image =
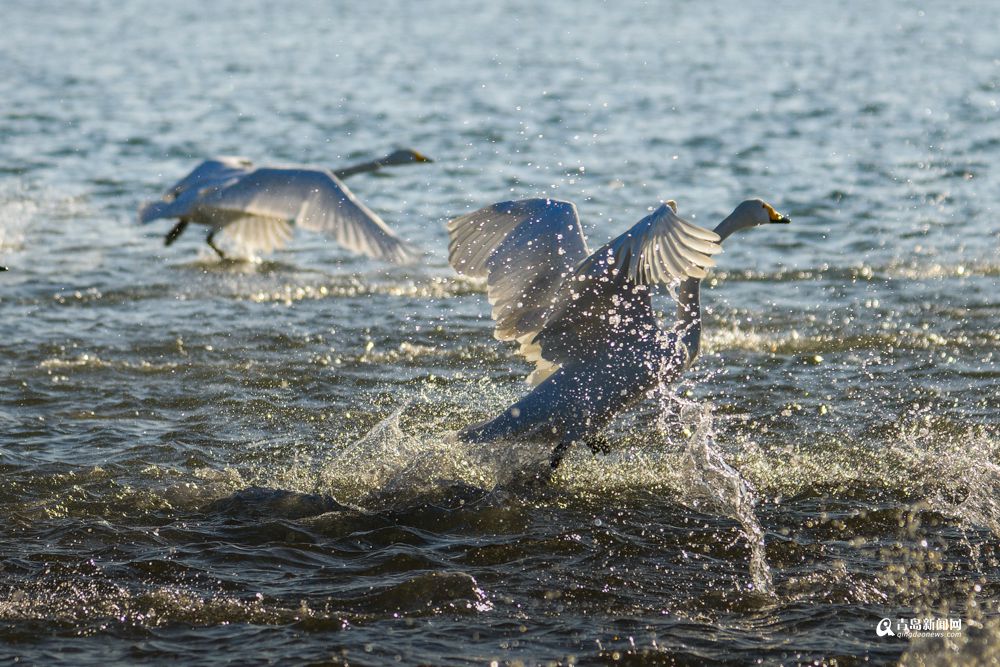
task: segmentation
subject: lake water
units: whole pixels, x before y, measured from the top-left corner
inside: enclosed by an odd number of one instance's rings
[[[11,269],[0,275],[0,654],[30,664],[163,663],[540,664],[868,661],[984,661],[1000,644],[1000,223],[1000,97],[999,4],[972,2],[920,7],[907,2],[533,3],[276,3],[20,2],[5,5],[0,53],[0,262]],[[667,197],[690,219],[711,227],[743,199],[760,195],[794,220],[790,227],[756,229],[729,241],[709,282],[703,356],[688,377],[609,426],[610,454],[573,449],[549,485],[531,483],[546,454],[534,446],[472,447],[455,443],[456,429],[492,416],[525,391],[526,364],[495,339],[482,284],[456,277],[447,265],[445,220],[494,201],[542,195],[575,200],[593,247],[617,235]],[[139,228],[134,211],[206,157],[219,154],[338,167],[377,156],[410,145],[437,161],[350,179],[351,188],[426,255],[418,265],[397,269],[354,256],[308,232],[259,263],[219,263],[193,230],[165,249],[167,223]],[[877,636],[881,618],[961,622],[954,638]]]

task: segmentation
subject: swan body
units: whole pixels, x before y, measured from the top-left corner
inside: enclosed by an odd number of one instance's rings
[[[215,234],[222,231],[251,251],[270,251],[287,243],[295,226],[331,235],[348,250],[388,262],[401,264],[413,262],[415,252],[393,232],[380,217],[361,202],[340,180],[356,173],[376,171],[386,166],[431,161],[415,151],[401,150],[380,159],[336,171],[315,167],[257,167],[248,159],[237,157],[220,157],[204,161],[177,183],[159,200],[145,203],[139,210],[139,221],[145,224],[161,218],[180,218],[164,239],[168,247],[180,236],[191,222],[208,226],[210,230],[206,242],[224,259],[224,254],[214,243]]]
[[[556,466],[568,445],[593,438],[614,416],[638,403],[654,387],[673,381],[693,363],[699,352],[701,327],[699,286],[725,238],[737,230],[770,223],[786,223],[790,220],[759,199],[745,201],[712,232],[679,218],[674,201],[666,202],[632,228],[593,253],[588,250],[574,204],[556,200],[532,199],[496,204],[450,221],[450,262],[459,273],[486,278],[498,339],[518,342],[521,354],[536,365],[528,380],[535,388],[494,419],[462,430],[458,436],[468,442],[491,442],[513,439],[538,440],[555,444],[551,465]],[[660,327],[651,305],[652,286],[679,280],[677,325],[668,331]]]

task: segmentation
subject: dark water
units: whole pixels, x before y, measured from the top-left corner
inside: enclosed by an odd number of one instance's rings
[[[5,4],[0,52],[0,260],[12,269],[0,278],[0,654],[29,664],[166,661],[182,664],[339,663],[624,663],[987,662],[1000,644],[1000,369],[1000,210],[1000,57],[996,3],[959,2],[920,9],[908,3],[496,3],[470,11],[463,2],[339,4],[37,2]],[[446,265],[446,218],[496,200],[541,194],[576,200],[593,244],[603,243],[666,198],[678,199],[681,213],[709,226],[747,196],[762,196],[795,220],[789,228],[755,230],[730,242],[707,291],[706,352],[688,379],[609,427],[610,454],[574,450],[548,487],[530,482],[546,458],[536,447],[473,448],[454,443],[454,430],[492,415],[524,391],[525,364],[494,340],[482,285],[455,278]],[[428,255],[416,268],[390,268],[348,255],[320,237],[304,235],[260,264],[218,264],[193,233],[165,250],[158,229],[135,226],[135,208],[207,155],[341,165],[382,154],[410,144],[438,162],[352,180],[352,189]],[[880,618],[960,619],[957,637],[906,639],[875,634]]]

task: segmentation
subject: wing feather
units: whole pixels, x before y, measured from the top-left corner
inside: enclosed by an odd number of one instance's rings
[[[223,238],[241,251],[250,254],[255,254],[261,252],[268,253],[285,246],[292,236],[292,226],[288,221],[276,218],[266,218],[250,216],[243,216],[236,218],[221,229]]]
[[[664,284],[690,277],[702,278],[714,263],[712,255],[721,251],[718,235],[679,218],[672,206],[663,205],[620,236],[589,256],[575,207],[570,203],[542,198],[499,203],[452,220],[448,225],[450,236],[449,261],[458,272],[487,279],[487,293],[496,325],[495,337],[518,342],[520,353],[537,367],[528,380],[535,385],[564,364],[582,361],[628,339],[653,336],[660,330],[651,303],[651,285]]]
[[[660,328],[652,308],[651,287],[655,284],[665,284],[690,277],[701,278],[706,275],[706,269],[714,264],[711,255],[721,251],[718,235],[679,218],[672,207],[665,204],[624,233],[586,258],[576,270],[571,280],[566,280],[552,300],[553,304],[537,334],[525,344],[539,346],[541,355],[551,363],[562,364],[583,361],[614,344],[620,345],[625,339],[655,335]]]
[[[225,220],[235,217],[250,216],[258,218],[283,220],[303,228],[329,235],[349,250],[389,262],[402,263],[413,261],[415,252],[395,234],[378,215],[365,206],[355,195],[328,170],[304,168],[257,168],[230,184],[207,193],[199,200],[199,213]]]
[[[559,367],[542,357],[540,348],[530,342],[540,329],[562,283],[589,253],[575,206],[569,202],[539,198],[498,203],[452,220],[447,224],[450,236],[449,261],[455,270],[465,275],[486,278],[488,298],[496,325],[494,335],[500,340],[518,341],[520,354],[537,366],[528,379],[535,385]]]
[[[168,189],[160,200],[145,202],[140,208],[138,214],[139,222],[145,224],[161,218],[187,217],[197,205],[203,191],[224,186],[250,171],[253,165],[247,158],[222,156],[204,161]]]

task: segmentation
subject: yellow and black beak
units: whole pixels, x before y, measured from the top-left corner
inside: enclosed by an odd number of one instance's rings
[[[771,206],[767,204],[763,204],[769,216],[770,223],[775,224],[790,224],[791,222],[790,218],[781,214]]]
[[[426,156],[416,151],[413,151],[413,155],[416,162],[421,163],[433,163],[434,161]]]

